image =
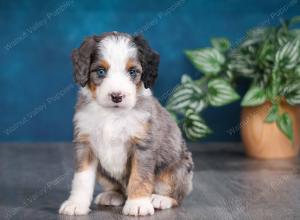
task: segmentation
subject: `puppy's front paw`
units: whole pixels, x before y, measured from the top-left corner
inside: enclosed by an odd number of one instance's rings
[[[145,198],[131,199],[129,199],[127,200],[123,209],[123,214],[126,215],[140,216],[153,215],[154,213],[154,208],[151,202],[150,198],[146,197]]]
[[[89,205],[82,202],[79,202],[71,200],[66,200],[61,206],[59,210],[59,214],[72,215],[85,215],[89,213],[90,212]]]
[[[113,191],[107,191],[109,192],[104,192],[99,194],[94,200],[95,204],[99,205],[112,206],[119,206],[123,205],[125,201],[125,197],[121,194],[117,192]]]

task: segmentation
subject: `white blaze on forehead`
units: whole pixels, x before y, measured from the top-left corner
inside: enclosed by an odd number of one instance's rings
[[[111,35],[113,36],[108,36],[103,39],[103,40],[99,42],[98,47],[99,51],[99,55],[109,63],[111,68],[115,69],[120,68],[124,69],[129,58],[137,58],[137,49],[129,37],[123,36],[117,36]]]

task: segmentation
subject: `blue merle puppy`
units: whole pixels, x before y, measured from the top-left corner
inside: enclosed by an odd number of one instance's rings
[[[72,54],[75,81],[81,86],[74,118],[74,139],[76,154],[76,169],[69,198],[61,205],[59,213],[69,215],[84,215],[89,212],[96,180],[101,184],[103,191],[94,200],[96,204],[108,206],[123,206],[123,214],[137,216],[152,215],[155,209],[166,209],[180,204],[184,197],[192,190],[193,163],[190,152],[188,151],[179,128],[168,113],[153,96],[150,89],[157,77],[159,61],[159,54],[153,51],[142,36],[133,36],[123,33],[112,32],[86,38],[79,48],[74,50]]]

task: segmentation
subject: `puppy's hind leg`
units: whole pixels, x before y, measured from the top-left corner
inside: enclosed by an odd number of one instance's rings
[[[108,177],[107,177],[101,172],[101,168],[100,164],[98,165],[97,180],[102,188],[103,192],[97,195],[94,201],[94,203],[98,205],[109,206],[119,206],[123,205],[125,201],[125,197],[123,193],[122,194],[122,189],[121,185]]]
[[[170,169],[161,172],[155,179],[155,183],[154,194],[152,194],[151,198],[151,202],[154,208],[157,209],[167,209],[178,205],[178,203],[176,199],[171,197],[172,193],[174,190],[175,184],[172,179],[173,177],[173,171]]]
[[[173,166],[162,171],[156,176],[155,181],[155,188],[154,190],[155,194],[152,194],[152,203],[155,209],[165,209],[173,207],[179,205],[182,201],[192,190],[193,164],[190,153],[186,152],[181,160]]]
[[[109,206],[121,206],[124,204],[125,200],[125,196],[122,194],[118,192],[114,191],[105,191],[107,192],[103,192],[97,195],[94,201],[94,203],[98,205]]]

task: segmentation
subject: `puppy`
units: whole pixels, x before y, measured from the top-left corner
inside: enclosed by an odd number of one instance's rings
[[[159,55],[151,49],[142,36],[131,36],[124,33],[112,32],[96,36],[89,37],[81,44],[80,48],[74,50],[72,54],[75,81],[81,86],[74,118],[74,139],[76,154],[76,169],[69,198],[61,205],[59,213],[69,215],[84,215],[89,213],[96,179],[101,185],[103,190],[95,199],[95,204],[109,206],[123,206],[123,214],[128,215],[141,216],[154,214],[154,209],[166,209],[180,204],[184,197],[192,190],[193,163],[190,152],[188,151],[179,129],[169,114],[152,95],[150,89],[157,77],[159,61]]]

